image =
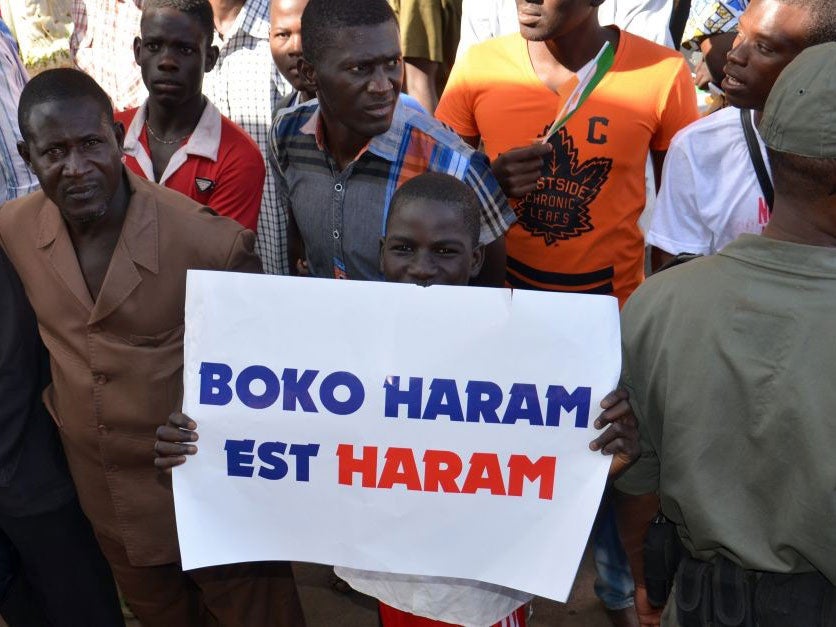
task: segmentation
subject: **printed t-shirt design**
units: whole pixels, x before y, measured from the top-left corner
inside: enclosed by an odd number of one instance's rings
[[[645,204],[645,166],[649,150],[665,151],[675,133],[698,117],[690,73],[679,54],[621,30],[612,68],[563,128],[549,140],[553,152],[545,158],[537,190],[513,201],[518,220],[506,237],[508,253],[508,283],[514,287],[617,295],[622,304],[643,278],[644,245],[638,221]],[[527,42],[517,33],[472,47],[456,65],[435,115],[463,136],[481,136],[490,159],[508,150],[541,141],[571,90],[559,95],[546,87],[535,74],[528,53]]]

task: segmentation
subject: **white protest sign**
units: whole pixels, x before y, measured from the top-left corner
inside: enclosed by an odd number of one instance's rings
[[[390,572],[474,579],[566,601],[599,503],[611,458],[589,451],[601,398],[616,386],[621,366],[617,301],[610,297],[462,287],[435,287],[189,271],[187,289],[183,410],[198,423],[198,453],[174,471],[174,495],[184,569],[244,561],[279,560],[307,561]]]

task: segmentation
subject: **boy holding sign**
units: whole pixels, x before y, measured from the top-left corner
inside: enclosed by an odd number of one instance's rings
[[[464,183],[447,174],[425,173],[405,183],[394,195],[386,222],[386,232],[380,243],[380,266],[387,282],[411,283],[423,286],[438,285],[467,285],[481,270],[485,248],[479,244],[479,204],[474,192]],[[496,622],[497,627],[506,625],[524,627],[526,623],[525,604],[532,595],[498,586],[474,581],[441,577],[413,576],[337,567],[336,573],[358,591],[378,598],[382,627],[440,627],[458,623],[488,625]]]
[[[449,175],[425,172],[404,184],[393,197],[386,223],[386,233],[380,244],[380,265],[387,281],[431,285],[467,285],[480,271],[484,256],[483,247],[478,243],[480,207],[477,197],[467,185]],[[339,573],[360,591],[381,599],[381,616],[384,627],[424,627],[449,624],[488,625],[502,618],[502,625],[525,625],[523,605],[531,595],[496,586],[467,580],[432,577],[417,577],[340,568]],[[590,448],[617,457],[610,474],[618,472],[633,459],[638,448],[636,424],[625,395],[617,391],[601,402],[605,410],[594,423],[597,429],[612,423],[610,428],[590,444]],[[167,425],[158,428],[155,464],[160,468],[169,468],[181,464],[196,451],[196,423],[183,414],[172,414]]]

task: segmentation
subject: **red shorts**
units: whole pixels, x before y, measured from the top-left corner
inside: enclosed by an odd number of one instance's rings
[[[379,607],[380,616],[383,627],[456,627],[452,624],[417,616],[397,609],[380,602]],[[491,627],[525,627],[526,606],[522,605],[509,615]]]

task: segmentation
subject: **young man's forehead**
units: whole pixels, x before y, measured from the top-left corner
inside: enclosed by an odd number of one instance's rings
[[[392,204],[390,220],[402,220],[406,222],[414,222],[429,223],[444,222],[453,228],[459,225],[466,228],[465,209],[455,201],[445,201],[428,198],[411,197]]]
[[[394,21],[365,26],[357,26],[341,29],[334,29],[329,36],[334,44],[325,49],[325,55],[338,54],[343,60],[358,63],[366,63],[378,61],[383,61],[401,56],[401,47],[398,35],[397,25]],[[386,36],[385,32],[390,26],[394,26],[390,36]]]
[[[167,33],[172,30],[179,30],[183,24],[193,25],[198,30],[202,31],[203,24],[198,16],[177,9],[166,7],[148,7],[143,13],[140,22],[140,30],[153,29],[159,32]],[[171,21],[176,19],[179,23]]]
[[[739,18],[739,28],[743,30],[756,31],[761,35],[770,34],[776,39],[794,40],[799,39],[806,40],[809,31],[812,27],[812,9],[806,5],[785,3],[781,0],[755,0]]]

